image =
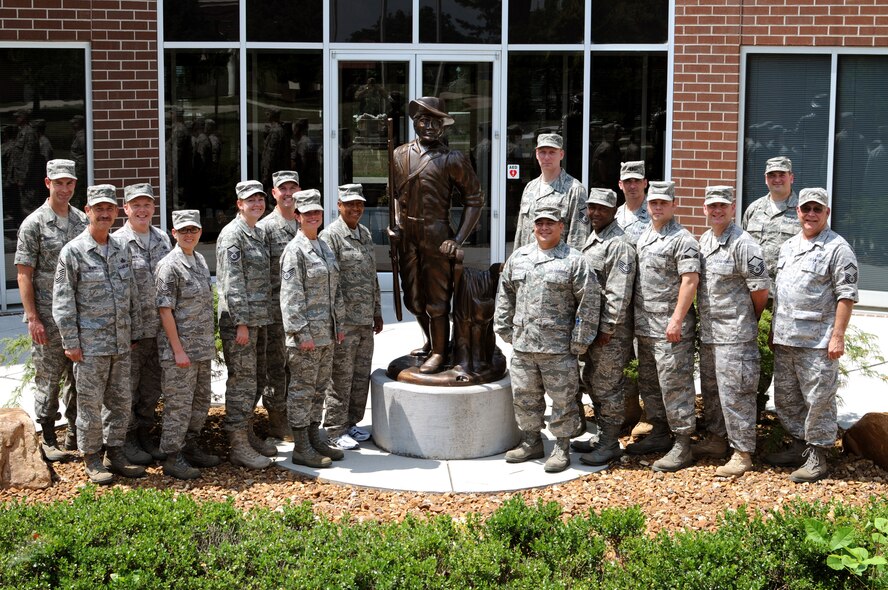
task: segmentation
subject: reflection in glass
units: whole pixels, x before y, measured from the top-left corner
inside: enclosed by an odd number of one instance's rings
[[[420,0],[419,9],[419,21],[420,43],[501,43],[502,2],[495,0]]]
[[[580,0],[511,0],[509,4],[509,20],[508,43],[513,44],[557,44],[582,43],[584,39],[584,2]]]
[[[215,269],[215,257],[212,245],[219,231],[236,213],[234,186],[240,180],[239,159],[239,95],[237,71],[237,50],[169,50],[165,51],[165,90],[164,105],[165,113],[166,195],[169,212],[178,209],[197,209],[201,211],[202,243],[199,249],[206,258],[211,270]]]
[[[200,41],[219,42],[239,40],[239,10],[237,1],[210,2],[199,0],[165,0],[163,6],[164,40],[169,42],[184,41]]]
[[[18,228],[25,217],[44,203],[49,195],[45,184],[46,162],[54,158],[74,159],[79,182],[71,204],[81,209],[85,203],[85,194],[88,183],[88,166],[85,126],[85,54],[83,49],[0,48],[0,77],[3,81],[3,91],[0,97],[0,130],[2,137],[0,156],[0,171],[2,175],[3,251],[5,256],[7,288],[17,288],[14,260]]]
[[[610,0],[592,0],[591,11],[591,39],[593,43],[602,44],[655,43],[666,43],[668,39],[669,0],[621,0],[617,2]]]
[[[412,0],[331,0],[331,42],[403,43],[412,42]]]
[[[323,10],[322,0],[246,0],[247,40],[261,42],[322,42]]]

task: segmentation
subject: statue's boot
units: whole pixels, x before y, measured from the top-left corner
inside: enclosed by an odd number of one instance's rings
[[[430,334],[430,330],[429,317],[424,314],[419,314],[416,318],[422,330],[424,339],[424,343],[422,347],[415,349],[410,352],[411,356],[423,357],[428,357],[432,349]]]
[[[446,356],[449,337],[449,321],[447,316],[431,318],[430,325],[430,332],[432,347],[431,351],[432,353],[428,358],[420,367],[419,372],[426,374],[436,373],[442,370],[446,361]]]

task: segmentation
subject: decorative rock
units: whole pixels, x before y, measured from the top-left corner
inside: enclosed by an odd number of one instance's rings
[[[845,432],[843,439],[843,448],[847,451],[859,456],[870,459],[884,469],[888,470],[888,413],[873,413],[866,413],[861,419]]]
[[[49,487],[52,482],[49,470],[42,457],[34,425],[29,415],[21,408],[0,408],[0,488],[18,488],[41,489]]]

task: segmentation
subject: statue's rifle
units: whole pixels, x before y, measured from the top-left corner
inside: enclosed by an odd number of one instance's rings
[[[396,207],[398,207],[397,192],[394,181],[394,152],[393,119],[387,118],[387,141],[389,166],[388,171],[388,184],[387,188],[389,203],[389,225],[388,232],[392,270],[392,285],[395,315],[398,321],[402,321],[402,306],[399,276],[399,235],[395,231],[398,226],[399,217]]]

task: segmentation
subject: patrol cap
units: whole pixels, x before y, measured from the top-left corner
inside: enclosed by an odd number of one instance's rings
[[[731,204],[735,202],[734,190],[731,186],[719,185],[717,186],[710,186],[705,189],[704,205],[719,203]]]
[[[363,188],[361,184],[346,184],[338,187],[339,189],[338,197],[340,202],[347,202],[360,200],[361,201],[366,201],[362,193]]]
[[[604,188],[589,188],[589,195],[586,201],[586,205],[597,204],[612,208],[617,207],[617,195],[613,190]]]
[[[535,223],[538,219],[547,219],[558,222],[562,220],[560,209],[552,206],[542,206],[535,210],[533,219]]]
[[[89,186],[87,189],[87,205],[91,207],[101,203],[109,203],[117,205],[116,192],[116,186],[109,184],[101,184],[99,185]]]
[[[825,188],[818,188],[805,188],[800,191],[798,201],[798,205],[800,206],[809,202],[815,202],[827,207],[829,207],[829,201],[827,192]]]
[[[629,161],[627,162],[621,162],[620,180],[633,179],[645,179],[645,168],[644,161]]]
[[[538,136],[537,141],[536,150],[545,147],[549,147],[557,149],[563,149],[563,139],[561,135],[553,133],[543,133]]]
[[[252,180],[248,180],[237,183],[236,188],[236,195],[239,200],[244,200],[255,194],[259,194],[266,195],[262,185],[259,181]]]
[[[70,178],[76,180],[75,168],[76,164],[73,160],[63,159],[54,159],[47,162],[46,167],[46,177],[52,180],[63,178]]]
[[[139,183],[124,187],[124,203],[128,203],[134,199],[142,196],[151,198],[152,200],[156,200],[153,190],[150,184],[146,183]]]
[[[675,183],[671,181],[651,181],[649,184],[649,188],[647,198],[648,201],[655,200],[674,201],[674,189]]]
[[[316,189],[309,189],[295,193],[294,197],[296,205],[296,210],[301,214],[316,210],[323,211],[323,207],[321,204],[321,193]]]
[[[273,186],[276,188],[286,182],[293,182],[298,185],[299,183],[299,177],[298,172],[290,170],[282,170],[273,173]]]
[[[790,159],[784,156],[779,156],[777,157],[771,158],[766,161],[766,167],[765,174],[775,171],[792,172],[792,163]]]
[[[202,228],[200,220],[200,212],[197,210],[180,210],[172,212],[173,229],[178,230],[191,226]]]

